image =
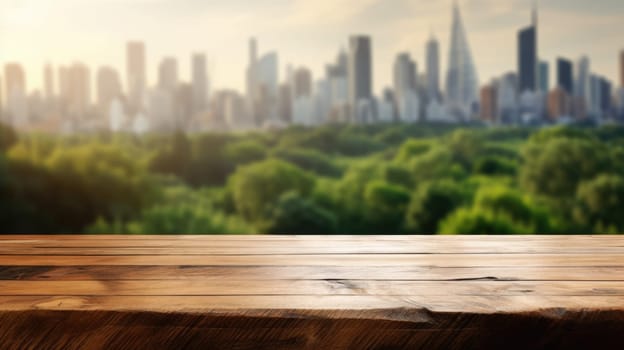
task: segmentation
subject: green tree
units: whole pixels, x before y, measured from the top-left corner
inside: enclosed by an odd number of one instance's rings
[[[407,189],[401,186],[392,185],[382,181],[374,181],[367,184],[364,195],[366,210],[366,221],[368,228],[368,232],[391,234],[399,233],[403,225],[406,209],[410,201],[410,194]]]
[[[395,159],[397,162],[401,163],[409,161],[414,157],[422,155],[428,152],[431,148],[431,142],[421,140],[411,139],[403,143],[399,149],[398,153]]]
[[[472,162],[480,153],[483,149],[484,145],[483,139],[473,130],[468,130],[462,129],[454,132],[448,137],[447,146],[451,153],[454,161],[462,165],[467,170],[472,169]]]
[[[433,147],[429,152],[414,158],[409,164],[413,172],[415,183],[418,183],[442,179],[451,179],[458,180],[463,178],[467,175],[461,163],[454,162],[452,153],[444,146]]]
[[[342,169],[338,166],[328,157],[318,151],[312,149],[290,148],[292,149],[279,148],[273,152],[273,156],[291,163],[303,169],[322,176],[335,177],[340,177],[342,174]]]
[[[445,180],[421,184],[418,189],[413,195],[406,214],[406,229],[408,233],[417,234],[434,234],[438,232],[439,223],[452,212],[467,201],[467,195],[464,189],[458,184],[452,181]]]
[[[289,192],[282,195],[270,212],[268,219],[262,220],[259,230],[261,233],[272,234],[319,234],[324,235],[336,233],[337,227],[337,221],[335,215],[328,211],[318,206],[311,201],[306,199],[296,192]]]
[[[575,219],[581,224],[591,229],[601,229],[607,227],[614,227],[618,230],[624,230],[624,197],[624,178],[620,176],[603,174],[592,180],[582,183],[579,188],[576,197],[578,203],[574,215]]]
[[[467,235],[481,235],[526,234],[531,233],[528,229],[515,223],[509,218],[503,215],[497,215],[490,212],[464,208],[462,208],[453,213],[440,224],[440,234]]]
[[[573,198],[580,182],[591,179],[599,174],[610,171],[609,153],[603,144],[580,138],[569,139],[565,138],[554,138],[548,141],[537,143],[529,143],[523,153],[524,163],[521,169],[520,178],[523,187],[534,193],[564,200]]]
[[[0,123],[0,152],[5,152],[9,149],[15,144],[17,143],[18,139],[17,133],[15,131],[11,126]]]
[[[512,176],[516,175],[517,169],[517,165],[512,161],[500,157],[490,156],[488,157],[484,157],[478,158],[476,162],[473,165],[473,173],[482,175],[495,176]]]
[[[251,163],[265,159],[267,155],[267,151],[265,146],[259,142],[254,140],[243,140],[226,146],[226,154],[228,158],[232,163],[237,164],[246,164]]]
[[[197,186],[223,186],[226,182],[229,176],[234,172],[235,168],[234,164],[228,159],[226,152],[226,147],[231,140],[227,135],[217,134],[202,134],[193,140],[192,145],[192,159],[187,180],[190,185]]]
[[[154,172],[165,174],[175,175],[183,179],[187,179],[190,165],[191,165],[191,142],[183,132],[177,130],[170,139],[165,139],[165,146],[158,152],[154,156],[149,163],[149,169]]]
[[[253,222],[258,222],[270,212],[284,193],[294,191],[304,196],[310,193],[314,186],[314,178],[299,168],[286,162],[274,159],[270,159],[239,168],[232,176],[229,181],[229,186],[237,212],[244,218]]]
[[[531,230],[531,233],[549,233],[551,230],[551,225],[549,219],[549,213],[544,209],[538,206],[529,199],[516,190],[507,187],[499,186],[482,187],[476,194],[474,208],[480,212],[489,212],[495,215],[503,216],[516,223]]]

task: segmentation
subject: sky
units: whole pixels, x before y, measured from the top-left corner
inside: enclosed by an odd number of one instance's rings
[[[125,43],[129,40],[143,40],[147,46],[149,82],[155,83],[157,65],[164,56],[173,56],[179,59],[181,79],[187,80],[190,76],[190,55],[195,52],[202,52],[208,55],[213,88],[243,89],[249,36],[258,38],[260,53],[276,50],[279,56],[282,80],[286,65],[309,67],[319,79],[327,62],[332,61],[341,47],[346,47],[348,37],[353,34],[368,34],[373,38],[374,88],[377,93],[390,84],[392,64],[398,52],[410,52],[417,62],[420,72],[424,70],[425,43],[432,33],[440,40],[442,73],[447,64],[452,0],[107,0],[0,0],[0,63],[21,62],[26,70],[29,89],[41,87],[44,65],[48,61],[56,66],[82,60],[94,70],[101,65],[114,66],[125,77]],[[618,70],[618,52],[624,48],[624,0],[540,0],[540,19],[539,46],[540,56],[553,64],[558,56],[576,59],[585,54],[591,58],[593,71],[616,81]],[[533,0],[458,0],[477,68],[479,79],[482,84],[503,73],[516,69],[516,38],[518,29],[529,24]]]

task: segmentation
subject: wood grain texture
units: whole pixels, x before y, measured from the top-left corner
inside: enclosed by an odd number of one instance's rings
[[[472,236],[462,237],[440,236],[173,236],[16,236],[0,236],[0,349],[578,349],[624,348],[624,238],[617,236]]]

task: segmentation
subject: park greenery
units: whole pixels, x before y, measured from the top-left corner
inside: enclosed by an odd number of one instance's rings
[[[262,132],[222,134],[188,134],[180,133],[142,135],[105,133],[86,135],[68,135],[18,134],[9,127],[0,125],[0,233],[245,234],[544,234],[622,233],[624,229],[624,129],[615,125],[598,127],[502,128],[472,125],[389,124],[385,125],[331,125],[314,128],[293,127],[288,129]]]

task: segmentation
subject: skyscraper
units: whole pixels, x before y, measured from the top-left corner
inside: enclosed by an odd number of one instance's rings
[[[147,84],[146,55],[145,50],[145,46],[143,42],[129,42],[127,45],[127,59],[126,63],[127,73],[127,92],[130,106],[134,113],[142,108],[142,102]]]
[[[395,93],[402,93],[408,90],[416,91],[417,85],[417,68],[416,63],[411,58],[409,53],[400,53],[395,60],[393,74],[393,78]]]
[[[305,97],[311,97],[312,93],[312,72],[306,68],[302,67],[295,70],[293,76],[293,90],[294,98]]]
[[[107,116],[109,115],[109,111],[114,100],[121,97],[122,91],[120,78],[118,72],[112,67],[105,66],[98,69],[96,87],[97,85],[97,104],[100,112]]]
[[[561,87],[568,95],[572,95],[573,91],[573,64],[570,60],[562,58],[557,58],[557,87]]]
[[[497,93],[496,82],[492,82],[491,84],[486,85],[481,89],[480,96],[480,113],[482,121],[491,122],[496,122],[497,118],[498,110],[498,98]]]
[[[558,86],[548,94],[548,115],[550,119],[554,121],[562,117],[570,117],[572,111],[570,94],[563,89],[562,86]]]
[[[427,43],[426,48],[426,67],[427,87],[427,91],[429,99],[435,99],[439,98],[440,92],[440,67],[439,48],[439,44],[436,38],[432,35]]]
[[[370,115],[370,113],[358,113],[365,109],[366,105],[372,104],[372,55],[371,38],[368,36],[352,36],[349,41],[348,66],[348,84],[349,102],[352,113],[352,121],[358,123],[365,122],[365,117]]]
[[[601,86],[602,88],[601,82],[602,78],[599,76],[594,74],[590,74],[590,79],[589,77],[590,85],[590,98],[591,96],[589,107],[588,105],[588,110],[591,116],[598,118],[602,117],[602,105]]]
[[[85,65],[81,63],[75,63],[68,69],[68,81],[67,92],[69,113],[72,118],[79,119],[86,117],[90,104],[90,83],[91,85],[89,68]]]
[[[623,49],[620,53],[620,60],[619,64],[620,74],[620,87],[623,88],[624,88],[624,51]]]
[[[192,86],[193,108],[193,113],[199,113],[206,110],[209,91],[206,58],[205,54],[194,54],[192,58]]]
[[[167,57],[162,60],[159,66],[158,86],[162,89],[168,91],[172,92],[176,90],[178,85],[179,78],[178,73],[178,64],[176,59],[172,57]]]
[[[58,70],[58,93],[61,111],[63,113],[67,113],[67,107],[69,96],[69,68],[66,66],[60,66]]]
[[[10,63],[5,65],[5,72],[4,76],[5,84],[5,100],[7,116],[10,123],[17,127],[28,122],[28,108],[26,92],[26,80],[24,71],[21,65],[16,63]]]
[[[254,69],[254,76],[255,88],[254,97],[256,101],[255,118],[257,125],[262,125],[268,122],[278,120],[277,107],[279,74],[278,69],[278,56],[276,52],[269,52],[258,59]]]
[[[405,121],[417,121],[419,118],[419,104],[417,92],[417,70],[416,63],[413,61],[408,53],[402,53],[397,56],[394,65],[393,77],[394,83],[394,91],[395,103],[400,120]]]
[[[600,95],[601,99],[600,104],[603,112],[608,114],[611,110],[612,106],[612,85],[610,81],[603,77],[600,80]]]
[[[589,106],[591,98],[590,93],[590,62],[588,56],[582,56],[578,61],[576,67],[576,79],[574,83],[574,94],[578,99],[584,103],[586,107]]]
[[[246,94],[252,106],[255,103],[256,83],[256,69],[258,58],[257,42],[255,38],[251,38],[249,41],[249,60],[246,77]]]
[[[465,115],[471,114],[475,106],[478,102],[478,81],[477,74],[472,55],[463,24],[459,8],[456,2],[453,7],[453,16],[451,33],[449,61],[446,85],[447,98],[449,103],[452,108],[461,112]]]
[[[539,68],[539,86],[541,91],[545,93],[547,93],[550,89],[550,70],[549,63],[546,61],[540,61]]]
[[[537,48],[537,7],[534,5],[532,14],[531,25],[523,29],[518,32],[518,69],[519,87],[520,93],[527,91],[535,92],[539,86],[539,62]]]
[[[345,50],[342,48],[337,56],[334,64],[327,65],[326,71],[327,79],[329,83],[330,107],[332,110],[332,120],[337,121],[346,121],[347,117],[348,95],[348,56]]]
[[[45,97],[48,102],[52,101],[54,97],[54,80],[53,69],[51,64],[46,64],[45,68],[44,69],[44,87]]]
[[[518,35],[518,68],[520,89],[520,93],[527,91],[536,91],[538,87],[538,62],[537,35],[537,11],[534,7],[532,25],[521,30]]]

